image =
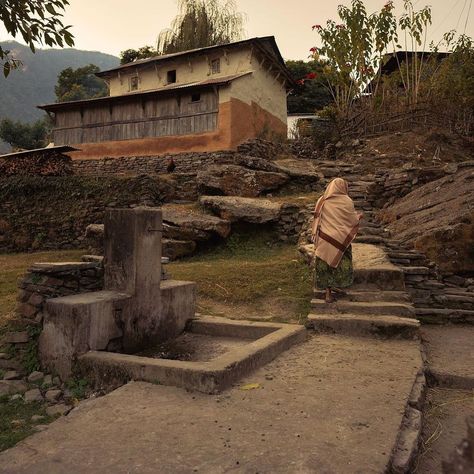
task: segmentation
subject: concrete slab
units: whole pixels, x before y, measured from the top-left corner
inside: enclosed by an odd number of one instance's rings
[[[0,472],[17,473],[148,473],[220,473],[225,472],[262,473],[382,473],[388,468],[408,399],[416,376],[422,365],[418,344],[412,341],[364,339],[335,336],[314,336],[307,342],[294,347],[231,389],[218,396],[190,393],[180,389],[143,383],[131,383],[104,397],[83,403],[66,417],[55,422],[46,430],[29,438],[16,447],[0,454]],[[258,384],[254,390],[244,390],[249,383]]]
[[[421,334],[427,357],[428,375],[430,382],[441,386],[462,389],[474,389],[474,326],[432,326],[426,325],[422,327]]]

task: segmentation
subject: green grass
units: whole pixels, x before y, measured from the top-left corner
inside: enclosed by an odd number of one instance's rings
[[[16,300],[18,280],[24,275],[28,267],[34,263],[40,262],[78,261],[85,252],[81,250],[69,250],[65,251],[59,251],[28,253],[6,254],[0,254],[0,328],[3,327],[13,319],[16,305]]]
[[[46,416],[45,405],[40,403],[26,403],[22,400],[8,400],[8,397],[0,397],[0,452],[11,447],[28,436],[34,433],[36,424],[47,424],[54,420],[54,417]],[[32,422],[31,417],[34,415],[44,416],[44,418],[37,422]]]
[[[275,312],[280,320],[301,320],[308,314],[312,291],[311,271],[300,257],[294,245],[271,245],[271,235],[261,232],[255,234],[233,234],[221,247],[181,262],[175,262],[167,265],[173,279],[195,281],[198,286],[198,294],[202,309],[206,310],[209,303],[227,306],[230,312],[236,306],[248,306],[256,314],[261,313],[264,318]],[[232,313],[223,315],[232,317]]]

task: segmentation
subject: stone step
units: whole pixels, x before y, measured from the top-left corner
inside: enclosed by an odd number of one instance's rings
[[[324,315],[308,314],[308,325],[312,328],[319,332],[342,334],[360,336],[373,336],[393,339],[391,338],[412,339],[417,337],[420,324],[417,320],[413,319],[387,315],[376,318],[364,315],[338,314]]]
[[[369,314],[375,317],[383,315],[415,317],[415,313],[413,308],[410,304],[397,302],[378,301],[366,302],[339,300],[334,303],[327,304],[324,300],[316,299],[311,299],[311,311],[317,314],[350,313],[351,314]]]
[[[415,310],[416,317],[421,321],[425,323],[431,323],[440,324],[448,322],[458,324],[474,324],[474,310],[447,308],[417,308]]]
[[[404,266],[400,268],[402,269],[402,271],[407,275],[428,275],[431,273],[431,269],[427,267],[423,266]]]
[[[386,291],[405,291],[405,278],[403,272],[398,268],[392,265],[389,267],[384,266],[368,268],[356,268],[354,272],[354,286],[352,289],[359,287],[364,288],[370,285],[374,288]]]
[[[369,236],[359,235],[355,238],[355,242],[360,243],[371,244],[378,245],[383,244],[386,242],[386,238],[378,236]]]
[[[399,251],[395,251],[391,250],[387,252],[387,253],[390,258],[397,258],[415,260],[420,260],[425,258],[426,257],[422,254],[416,252],[412,252],[406,251],[407,252]]]
[[[392,291],[370,290],[363,289],[359,290],[348,289],[345,295],[338,298],[341,302],[341,300],[357,302],[372,302],[376,301],[391,302],[404,302],[411,303],[410,296],[405,291]],[[317,299],[324,300],[325,292],[320,290],[314,289],[313,295]]]

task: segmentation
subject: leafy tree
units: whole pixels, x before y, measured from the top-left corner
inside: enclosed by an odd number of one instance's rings
[[[141,59],[145,59],[149,57],[157,56],[158,52],[150,45],[147,45],[142,47],[137,50],[131,49],[124,50],[120,54],[121,61],[120,62],[121,64],[125,64]]]
[[[102,97],[107,95],[108,91],[107,87],[104,81],[94,75],[101,69],[90,63],[89,65],[75,69],[67,68],[60,72],[55,90],[57,102],[63,102],[75,100],[80,100],[92,98]]]
[[[178,0],[178,14],[172,22],[171,27],[160,32],[156,49],[150,46],[145,46],[137,50],[129,49],[121,52],[121,64],[127,63],[157,55],[162,55],[210,46],[218,45],[240,40],[244,37],[244,29],[245,15],[236,10],[235,0]]]
[[[69,0],[0,0],[0,21],[4,26],[7,32],[14,37],[21,35],[24,40],[33,52],[35,52],[35,44],[45,44],[49,46],[53,46],[57,45],[61,47],[65,44],[69,46],[74,46],[74,38],[72,34],[69,30],[70,26],[64,26],[61,19],[62,12],[69,3]],[[3,65],[3,72],[6,78],[11,70],[19,67],[20,61],[11,56],[11,52],[0,47],[0,65]]]
[[[30,124],[25,123],[18,121],[13,121],[9,119],[3,119],[0,123],[0,139],[8,143],[14,148],[29,149],[41,148],[46,145],[46,140],[50,128],[48,119],[42,119]]]
[[[288,97],[288,113],[312,113],[323,108],[332,102],[332,97],[324,81],[322,73],[322,64],[316,61],[288,60],[285,64],[298,85]]]

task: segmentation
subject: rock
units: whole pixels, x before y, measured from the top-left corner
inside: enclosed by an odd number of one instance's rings
[[[6,334],[5,338],[5,342],[8,343],[12,344],[27,343],[29,340],[29,336],[27,332],[28,331],[22,331],[18,332],[10,332]]]
[[[48,416],[52,416],[63,415],[67,414],[72,408],[69,406],[65,404],[58,404],[46,408],[46,412]]]
[[[84,238],[88,246],[91,253],[98,254],[103,254],[104,236],[104,224],[91,224],[86,227]]]
[[[16,394],[12,396],[11,399],[13,401],[21,399],[23,399],[22,395],[18,394]]]
[[[44,401],[41,393],[39,389],[35,388],[35,389],[28,390],[24,395],[25,402],[28,403]]]
[[[36,431],[41,432],[46,430],[49,426],[50,425],[43,425],[39,424],[34,427]]]
[[[2,380],[0,383],[0,396],[9,395],[13,395],[19,393],[23,394],[28,390],[28,386],[25,382],[18,380],[7,380],[9,381]]]
[[[0,360],[6,360],[10,359],[10,355],[6,353],[0,353]]]
[[[49,374],[45,376],[43,380],[43,385],[50,386],[54,385],[53,384],[53,380],[52,375]]]
[[[166,239],[186,241],[187,240],[201,241],[205,241],[210,239],[212,235],[211,233],[200,230],[196,228],[183,227],[179,227],[165,223],[163,223],[163,237]]]
[[[44,420],[45,418],[44,416],[38,415],[34,415],[31,417],[31,421],[34,423],[37,423]]]
[[[3,380],[13,380],[18,379],[20,378],[20,374],[16,371],[7,371],[4,375]]]
[[[196,243],[193,241],[186,241],[170,239],[162,239],[162,253],[171,260],[175,260],[183,257],[188,256],[193,254],[196,248]]]
[[[219,160],[219,164],[230,164],[237,165],[251,169],[264,171],[271,172],[279,172],[278,166],[272,162],[262,158],[246,155],[235,155]]]
[[[0,369],[5,370],[17,370],[17,371],[21,370],[22,366],[20,361],[15,359],[0,359]]]
[[[62,395],[62,391],[58,389],[54,389],[52,390],[48,390],[45,395],[45,399],[50,402],[54,402],[58,400],[61,396]]]
[[[217,218],[217,217],[195,212],[191,212],[187,209],[169,208],[163,207],[163,221],[168,224],[181,228],[184,232],[189,232],[193,229],[204,232],[208,235],[216,234],[221,237],[225,238],[230,234],[231,226],[229,221]]]
[[[312,160],[294,159],[283,159],[275,162],[277,170],[290,176],[294,178],[307,178],[307,179],[315,182],[319,181],[324,177],[317,170]]]
[[[43,372],[35,371],[34,371],[27,377],[28,382],[33,383],[41,382],[44,378],[44,376]]]
[[[198,173],[197,178],[196,177],[200,190],[208,194],[221,194],[233,196],[256,197],[265,192],[278,189],[288,181],[289,177],[285,174],[281,173],[253,170],[236,165],[213,165]]]
[[[221,218],[229,220],[232,222],[241,221],[260,224],[275,221],[280,217],[281,209],[282,205],[266,199],[256,198],[250,198],[227,196],[203,196],[199,199],[201,204],[219,214]]]

